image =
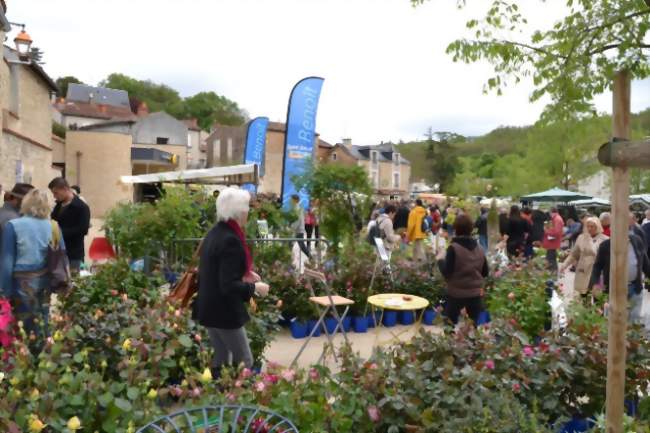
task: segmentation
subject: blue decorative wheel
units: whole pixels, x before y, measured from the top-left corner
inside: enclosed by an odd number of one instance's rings
[[[236,405],[223,405],[183,410],[160,418],[139,429],[136,433],[300,433],[294,424],[284,417],[266,409],[252,406]]]

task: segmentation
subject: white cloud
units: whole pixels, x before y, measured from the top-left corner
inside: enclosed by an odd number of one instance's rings
[[[285,120],[289,92],[296,81],[307,75],[318,75],[325,78],[318,118],[318,131],[330,142],[349,135],[357,144],[369,144],[380,140],[418,139],[428,127],[473,135],[484,133],[499,125],[520,125],[535,122],[542,108],[540,104],[532,105],[528,103],[529,86],[510,88],[504,97],[482,95],[482,86],[490,71],[489,66],[454,64],[444,51],[449,42],[465,34],[464,23],[469,16],[476,16],[476,9],[457,11],[454,0],[436,0],[414,9],[406,0],[134,0],[8,0],[8,14],[11,21],[25,22],[36,44],[45,51],[46,69],[52,76],[73,75],[93,85],[113,71],[168,84],[187,96],[203,90],[213,90],[236,101],[253,116],[266,115],[273,120]],[[549,22],[558,16],[559,7],[529,0],[524,4],[536,6],[534,20]],[[650,106],[650,93],[646,82],[634,96],[634,109]],[[599,99],[599,108],[606,111],[610,100],[605,96]]]

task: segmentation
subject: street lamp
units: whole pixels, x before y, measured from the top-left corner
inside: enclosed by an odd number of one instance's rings
[[[26,61],[30,56],[31,52],[32,40],[28,33],[25,30],[25,24],[9,22],[11,23],[9,24],[21,27],[21,32],[15,37],[14,41],[16,49],[21,60]]]
[[[22,60],[26,60],[30,56],[32,41],[31,37],[26,33],[24,29],[15,37],[14,42],[19,56]]]

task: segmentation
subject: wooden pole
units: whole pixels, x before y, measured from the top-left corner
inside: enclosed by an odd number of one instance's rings
[[[612,229],[610,275],[608,351],[607,364],[606,411],[607,433],[623,433],[625,385],[627,312],[628,274],[629,187],[629,175],[627,166],[614,166],[613,170],[612,195]],[[621,71],[615,76],[613,88],[613,136],[617,138],[630,139],[630,77],[628,71]]]

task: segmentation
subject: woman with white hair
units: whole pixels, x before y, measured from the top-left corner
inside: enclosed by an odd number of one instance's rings
[[[47,192],[33,188],[22,200],[21,209],[22,217],[9,221],[4,228],[0,253],[0,292],[10,300],[16,319],[22,321],[25,331],[37,337],[31,348],[34,352],[39,352],[42,339],[49,334],[48,325],[50,291],[47,264],[48,248],[54,236],[57,240],[61,249],[65,248],[58,224],[50,219],[50,207]]]
[[[603,228],[599,219],[595,217],[590,217],[585,219],[584,223],[585,227],[583,233],[578,237],[570,254],[564,262],[560,270],[562,272],[574,265],[576,266],[574,285],[574,290],[584,297],[588,294],[589,283],[599,247],[602,242],[609,238],[603,234]]]
[[[248,368],[252,367],[253,359],[244,326],[250,319],[246,306],[253,295],[266,296],[270,287],[261,281],[259,276],[253,270],[252,258],[245,238],[244,229],[248,220],[250,195],[245,189],[227,188],[219,194],[217,201],[217,222],[204,239],[201,250],[199,266],[199,290],[194,306],[194,314],[199,323],[207,328],[214,351],[212,366],[213,379],[219,378],[223,365],[233,365],[238,366],[243,363]]]

